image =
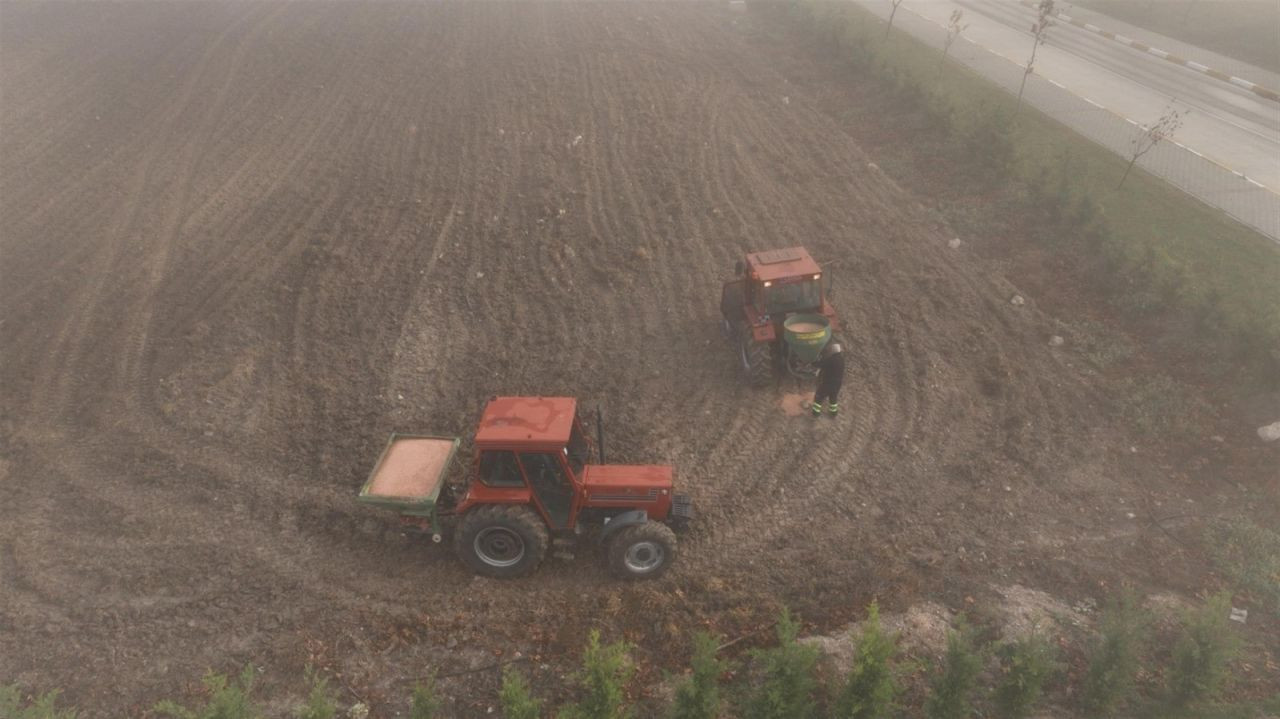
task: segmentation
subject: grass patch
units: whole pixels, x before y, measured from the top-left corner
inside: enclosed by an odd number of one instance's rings
[[[1219,570],[1241,591],[1245,592],[1280,618],[1280,533],[1242,519],[1214,521],[1205,532],[1205,539],[1208,553]]]
[[[1154,373],[1127,378],[1123,383],[1120,399],[1122,414],[1128,424],[1143,434],[1155,434],[1174,437],[1193,435],[1208,415],[1210,409],[1204,401],[1188,394],[1183,387],[1166,374]]]
[[[1247,62],[1274,72],[1280,72],[1280,45],[1277,41],[1277,28],[1280,24],[1280,6],[1272,0],[1234,0],[1230,2],[1205,2],[1201,0],[1074,0],[1080,5],[1163,35],[1210,50],[1216,53]]]
[[[795,8],[815,33],[825,37],[850,64],[876,78],[900,106],[904,121],[913,123],[913,144],[941,143],[956,166],[957,182],[1020,198],[1032,225],[1024,233],[1056,249],[1072,254],[1120,308],[1139,316],[1176,313],[1188,341],[1217,354],[1224,350],[1234,366],[1248,366],[1256,378],[1275,380],[1280,365],[1280,254],[1274,242],[1155,177],[1136,169],[1122,189],[1116,189],[1128,162],[1028,106],[1011,122],[1015,97],[956,63],[941,60],[941,51],[898,31],[885,38],[881,21],[857,5],[820,0],[801,0]],[[916,139],[914,134],[934,131],[932,139]]]

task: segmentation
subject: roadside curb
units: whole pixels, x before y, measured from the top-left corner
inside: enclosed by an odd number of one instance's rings
[[[1220,71],[1146,44],[1123,35],[1102,29],[1097,26],[1057,11],[1055,18],[1120,43],[1178,65],[1184,66],[1214,78],[1243,88],[1271,101],[1280,102],[1280,92]],[[1033,0],[1018,0],[1021,5],[1036,10],[1039,4]]]

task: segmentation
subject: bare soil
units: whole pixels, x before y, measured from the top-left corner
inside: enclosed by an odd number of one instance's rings
[[[998,588],[1018,584],[1072,603],[1128,582],[1192,594],[1214,583],[1178,519],[1271,500],[1278,478],[1231,453],[1134,438],[1119,417],[1105,379],[1071,350],[1046,344],[1063,325],[1005,277],[1002,260],[946,247],[954,234],[919,197],[882,174],[833,112],[830,92],[790,79],[827,71],[725,5],[679,3],[7,3],[0,7],[0,268],[0,482],[0,680],[63,692],[90,717],[138,716],[157,699],[191,691],[203,670],[261,666],[267,696],[298,695],[304,663],[329,670],[345,693],[389,717],[419,678],[438,672],[453,716],[487,716],[499,675],[482,667],[516,658],[555,697],[589,627],[632,642],[649,671],[682,667],[691,630],[705,626],[732,638],[761,630],[785,602],[817,629],[843,626],[877,596],[885,607],[999,601]],[[673,571],[657,584],[621,584],[609,578],[591,546],[551,560],[531,579],[505,583],[474,578],[444,549],[353,498],[392,431],[468,435],[490,395],[573,395],[606,411],[611,462],[671,462],[700,514]],[[831,274],[850,352],[840,419],[791,417],[778,410],[793,382],[762,392],[744,390],[718,328],[719,283],[746,251],[805,245]]]

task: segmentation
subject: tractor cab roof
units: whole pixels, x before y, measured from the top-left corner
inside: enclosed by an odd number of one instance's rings
[[[822,270],[803,247],[788,248],[747,254],[747,264],[753,278],[762,281],[779,280],[818,274]]]
[[[576,399],[565,397],[494,397],[488,404],[481,418],[475,437],[476,446],[494,448],[501,447],[562,446],[568,443],[576,410]]]

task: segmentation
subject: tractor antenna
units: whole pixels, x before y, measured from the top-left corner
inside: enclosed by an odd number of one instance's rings
[[[602,410],[597,406],[596,411],[599,463],[603,465],[605,463],[604,446],[604,435],[602,414]]]

